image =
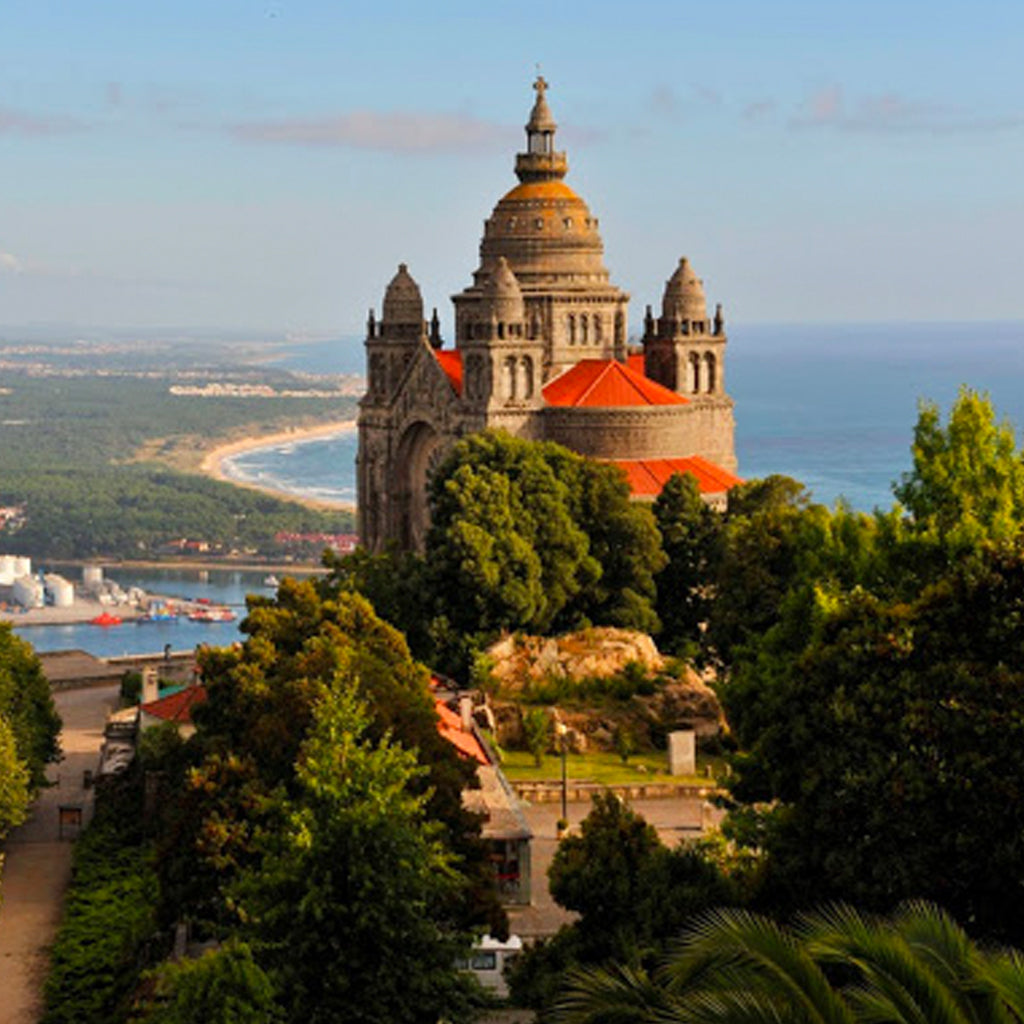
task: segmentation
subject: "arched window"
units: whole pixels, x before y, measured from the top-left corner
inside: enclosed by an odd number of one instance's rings
[[[716,370],[716,357],[712,352],[707,352],[704,357],[706,372],[706,392],[710,394],[715,392],[717,387]]]
[[[505,338],[505,323],[501,321],[497,323],[497,336],[500,340]]]
[[[689,391],[694,394],[700,393],[700,356],[696,353],[691,353],[689,357],[689,368],[690,372]]]
[[[506,396],[510,401],[515,400],[517,396],[516,381],[517,376],[516,357],[512,356],[505,359],[505,388]]]
[[[521,367],[523,375],[523,398],[527,400],[532,399],[534,392],[534,372],[533,361],[531,357],[526,356],[521,359]]]
[[[581,338],[581,344],[585,345],[588,344],[588,336],[589,318],[586,314],[582,314],[580,318]]]
[[[574,314],[568,314],[568,339],[570,345],[576,345],[576,319]]]
[[[594,335],[594,342],[599,345],[603,340],[603,323],[601,315],[595,315],[593,319]]]

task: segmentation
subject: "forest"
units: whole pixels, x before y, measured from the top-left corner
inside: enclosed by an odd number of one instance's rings
[[[287,427],[354,416],[354,398],[280,398],[224,397],[216,399],[169,394],[167,379],[113,372],[77,376],[6,373],[0,398],[0,506],[24,506],[24,519],[0,530],[0,546],[4,551],[48,558],[153,557],[162,545],[182,537],[205,540],[216,550],[280,554],[273,538],[279,531],[339,533],[351,531],[354,517],[348,511],[324,512],[206,478],[174,465],[170,454],[190,447],[199,452],[217,437],[268,432]],[[148,454],[145,461],[136,460],[144,445]]]

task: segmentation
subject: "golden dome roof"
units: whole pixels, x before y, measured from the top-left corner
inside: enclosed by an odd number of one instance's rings
[[[597,221],[582,198],[563,180],[568,166],[565,154],[554,149],[555,123],[546,99],[547,83],[540,77],[533,86],[538,94],[526,126],[527,150],[516,155],[515,171],[520,181],[499,200],[485,224],[480,249],[481,260],[470,292],[480,295],[501,259],[506,260],[527,301],[532,293],[554,288],[575,291],[600,289],[619,292],[609,284],[609,274],[603,263],[603,247]]]

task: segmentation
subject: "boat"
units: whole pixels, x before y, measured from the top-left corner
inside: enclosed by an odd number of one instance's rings
[[[89,620],[90,624],[103,627],[109,627],[122,624],[122,618],[107,611],[104,611],[99,615]]]
[[[151,608],[148,612],[138,618],[137,622],[141,623],[158,622],[177,622],[177,613],[166,607]]]
[[[195,622],[227,622],[234,621],[236,617],[235,613],[227,607],[207,607],[197,608],[188,613],[188,620]]]
[[[280,586],[280,580],[275,574],[271,573],[264,577],[262,582],[264,587],[276,589]]]

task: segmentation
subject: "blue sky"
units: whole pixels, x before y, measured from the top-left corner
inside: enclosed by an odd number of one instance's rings
[[[570,164],[569,180],[600,218],[612,278],[632,294],[635,323],[685,253],[735,322],[1021,319],[1024,230],[1024,4],[1017,2],[752,2],[428,3],[218,2],[0,0],[0,325],[66,323],[87,326],[190,326],[349,333],[358,331],[400,260],[408,262],[429,304],[450,318],[449,296],[470,281],[484,218],[509,186],[539,62]]]

